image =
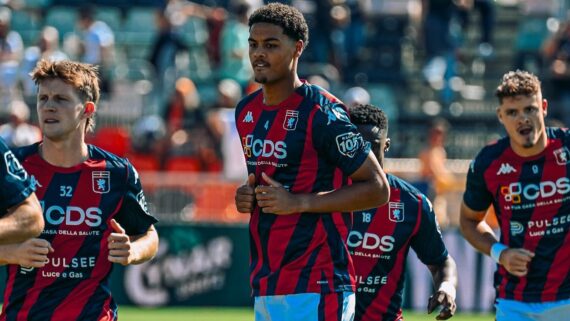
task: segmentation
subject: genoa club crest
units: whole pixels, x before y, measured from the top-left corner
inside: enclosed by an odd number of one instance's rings
[[[107,193],[110,191],[110,172],[108,171],[93,171],[92,174],[92,183],[93,191],[100,194]]]
[[[404,203],[396,202],[389,202],[389,217],[390,221],[397,222],[403,222],[404,220]]]
[[[283,128],[286,130],[291,131],[296,129],[296,126],[298,122],[298,116],[299,112],[297,111],[291,110],[287,110],[283,125]]]

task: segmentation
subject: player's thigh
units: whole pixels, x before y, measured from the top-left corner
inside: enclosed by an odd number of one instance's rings
[[[527,303],[511,300],[497,299],[495,303],[496,313],[496,321],[538,321],[537,316],[538,311],[535,306]]]
[[[334,293],[326,294],[310,293],[287,295],[264,296],[256,297],[254,305],[255,317],[255,321],[286,321],[290,320],[309,321],[352,321],[354,318],[355,298],[353,293],[344,292],[346,293]]]
[[[570,320],[570,299],[566,300],[545,303],[543,311],[540,314],[540,321],[563,320]]]

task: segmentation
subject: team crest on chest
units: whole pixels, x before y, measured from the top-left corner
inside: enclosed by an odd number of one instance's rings
[[[403,222],[404,220],[404,203],[398,202],[389,202],[389,217],[390,221],[397,222]]]
[[[297,111],[291,110],[287,110],[283,125],[283,129],[290,131],[295,130],[298,122],[298,116],[299,112]]]
[[[93,191],[100,194],[107,193],[110,191],[110,172],[108,171],[93,171],[92,174],[92,183]]]
[[[554,151],[554,155],[556,159],[557,164],[560,165],[566,165],[570,160],[570,152],[567,147],[563,147]]]

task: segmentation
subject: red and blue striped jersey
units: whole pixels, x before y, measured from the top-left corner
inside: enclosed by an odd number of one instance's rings
[[[345,107],[339,100],[323,89],[305,82],[289,97],[277,106],[268,106],[263,103],[263,94],[260,90],[243,99],[236,108],[236,124],[242,143],[248,172],[256,174],[256,184],[265,184],[261,176],[263,172],[279,182],[292,193],[315,193],[334,190],[350,183],[349,176],[363,164],[370,149],[350,120]],[[350,228],[351,214],[339,212],[327,213],[299,213],[282,216],[266,213],[256,205],[250,219],[250,280],[254,296],[278,295],[302,293],[328,293],[354,290],[354,271],[345,241]]]
[[[565,129],[547,128],[547,145],[544,151],[532,157],[521,157],[514,152],[507,137],[483,148],[472,162],[468,173],[464,202],[470,208],[476,211],[485,211],[492,203],[497,216],[501,233],[500,242],[512,248],[524,248],[535,253],[525,277],[517,277],[508,273],[504,267],[499,266],[494,279],[498,298],[529,302],[545,302],[563,300],[570,298],[570,202],[570,133]]]
[[[2,139],[0,139],[0,152],[1,156],[0,165],[0,217],[5,215],[8,209],[22,202],[34,192],[35,187],[30,177],[15,156]]]
[[[419,259],[426,265],[438,265],[444,262],[448,256],[431,203],[426,197],[414,187],[398,177],[391,175],[387,175],[390,188],[390,199],[388,204],[371,210],[359,211],[354,213],[353,228],[350,232],[347,242],[354,263],[356,274],[356,321],[389,321],[400,320],[402,313],[402,306],[406,261],[410,247],[415,251]]]
[[[81,164],[68,168],[56,167],[43,160],[38,153],[38,143],[14,151],[16,155],[37,186],[36,194],[43,208],[45,227],[40,237],[50,242],[55,252],[48,254],[49,261],[43,268],[35,269],[9,264],[1,321],[47,320],[76,321],[117,320],[117,307],[111,296],[109,285],[109,277],[113,264],[108,261],[108,251],[107,239],[112,231],[110,220],[114,218],[123,226],[129,235],[144,234],[157,219],[148,214],[145,199],[137,172],[129,162],[94,146],[88,145],[89,158]]]

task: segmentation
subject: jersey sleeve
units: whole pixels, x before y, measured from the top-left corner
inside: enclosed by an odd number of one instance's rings
[[[420,260],[427,265],[437,265],[442,263],[447,257],[448,253],[444,243],[442,237],[431,202],[430,202],[425,195],[420,195],[421,205],[421,210],[420,225],[418,231],[412,238],[411,245]]]
[[[115,218],[119,224],[123,227],[128,235],[136,235],[145,233],[149,227],[158,221],[156,218],[149,214],[145,196],[140,181],[139,176],[135,168],[129,163],[128,164],[127,191],[125,195],[120,209]]]
[[[467,175],[466,187],[463,198],[464,203],[471,209],[475,211],[484,211],[490,206],[493,200],[493,196],[486,187],[484,176],[484,169],[479,168],[477,158],[471,162]]]
[[[351,123],[347,112],[342,104],[336,103],[331,103],[320,108],[315,114],[312,125],[313,144],[319,155],[338,167],[347,175],[354,173],[365,161],[370,150],[370,144],[366,142],[358,131],[355,125]]]
[[[35,185],[23,167],[10,149],[6,146],[4,142],[0,140],[0,152],[2,156],[0,168],[0,216],[4,216],[8,209],[22,202],[35,191]]]

